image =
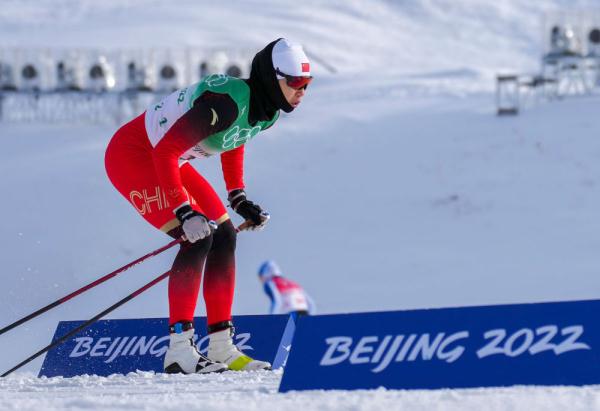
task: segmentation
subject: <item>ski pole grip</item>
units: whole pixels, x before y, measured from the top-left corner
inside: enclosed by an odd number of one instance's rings
[[[236,232],[239,232],[244,231],[255,225],[251,220],[246,220],[236,228]],[[270,214],[267,212],[263,211],[259,214],[266,220],[270,219]]]
[[[236,228],[236,231],[239,232],[247,230],[247,229],[253,225],[252,221],[248,220],[246,220]]]

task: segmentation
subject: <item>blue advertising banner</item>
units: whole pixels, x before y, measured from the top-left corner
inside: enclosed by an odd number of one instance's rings
[[[600,383],[600,301],[584,301],[386,312],[299,317],[293,343],[279,391],[318,389],[365,389],[381,387],[401,389],[425,389],[505,386],[526,384],[543,385],[583,385]]]
[[[295,325],[296,316],[293,312],[289,317],[287,324],[280,342],[278,351],[272,363],[272,369],[284,368],[288,359],[291,348],[296,326]]]
[[[169,345],[168,328],[168,318],[155,318],[153,319],[129,319],[103,320],[98,322],[47,353],[38,376],[52,377],[57,376],[69,377],[85,374],[105,376],[116,373],[124,374],[138,370],[162,372],[164,355]],[[238,347],[250,356],[273,363],[280,348],[280,343],[288,322],[288,315],[247,315],[233,318],[236,330],[234,342]],[[205,354],[208,347],[208,338],[206,334],[206,317],[195,318],[196,342],[200,351]],[[58,324],[54,341],[79,325],[84,321],[63,321]]]

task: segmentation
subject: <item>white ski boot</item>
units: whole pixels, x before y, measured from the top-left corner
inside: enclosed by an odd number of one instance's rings
[[[256,360],[246,355],[237,348],[233,343],[232,338],[234,334],[234,330],[230,322],[227,328],[216,331],[209,334],[209,346],[207,356],[211,361],[227,364],[230,370],[239,371],[270,370],[272,365],[268,362]]]
[[[164,363],[164,373],[182,373],[187,374],[198,373],[202,374],[207,373],[219,373],[228,370],[228,366],[222,363],[212,361],[200,354],[193,340],[194,330],[191,326],[191,322],[184,332],[180,322],[171,327],[172,331],[170,334],[170,344],[165,356]]]

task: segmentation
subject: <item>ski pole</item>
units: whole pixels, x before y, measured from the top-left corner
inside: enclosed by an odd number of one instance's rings
[[[0,330],[0,335],[36,317],[82,293],[110,279],[134,266],[150,257],[155,256],[172,247],[177,244],[181,243],[184,240],[180,238],[172,241],[166,245],[141,257],[114,271],[98,279],[75,291],[36,311],[5,327]]]
[[[137,296],[154,285],[161,281],[169,275],[171,271],[167,271],[153,280],[103,311],[77,327],[39,351],[29,357],[20,363],[4,373],[0,377],[5,377],[46,352],[62,343],[71,337],[89,326],[104,316]]]

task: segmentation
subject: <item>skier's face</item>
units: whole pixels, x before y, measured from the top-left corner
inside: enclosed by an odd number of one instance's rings
[[[295,89],[287,85],[286,79],[280,79],[278,81],[283,94],[290,105],[295,108],[300,104],[303,97],[305,93],[305,88]]]

